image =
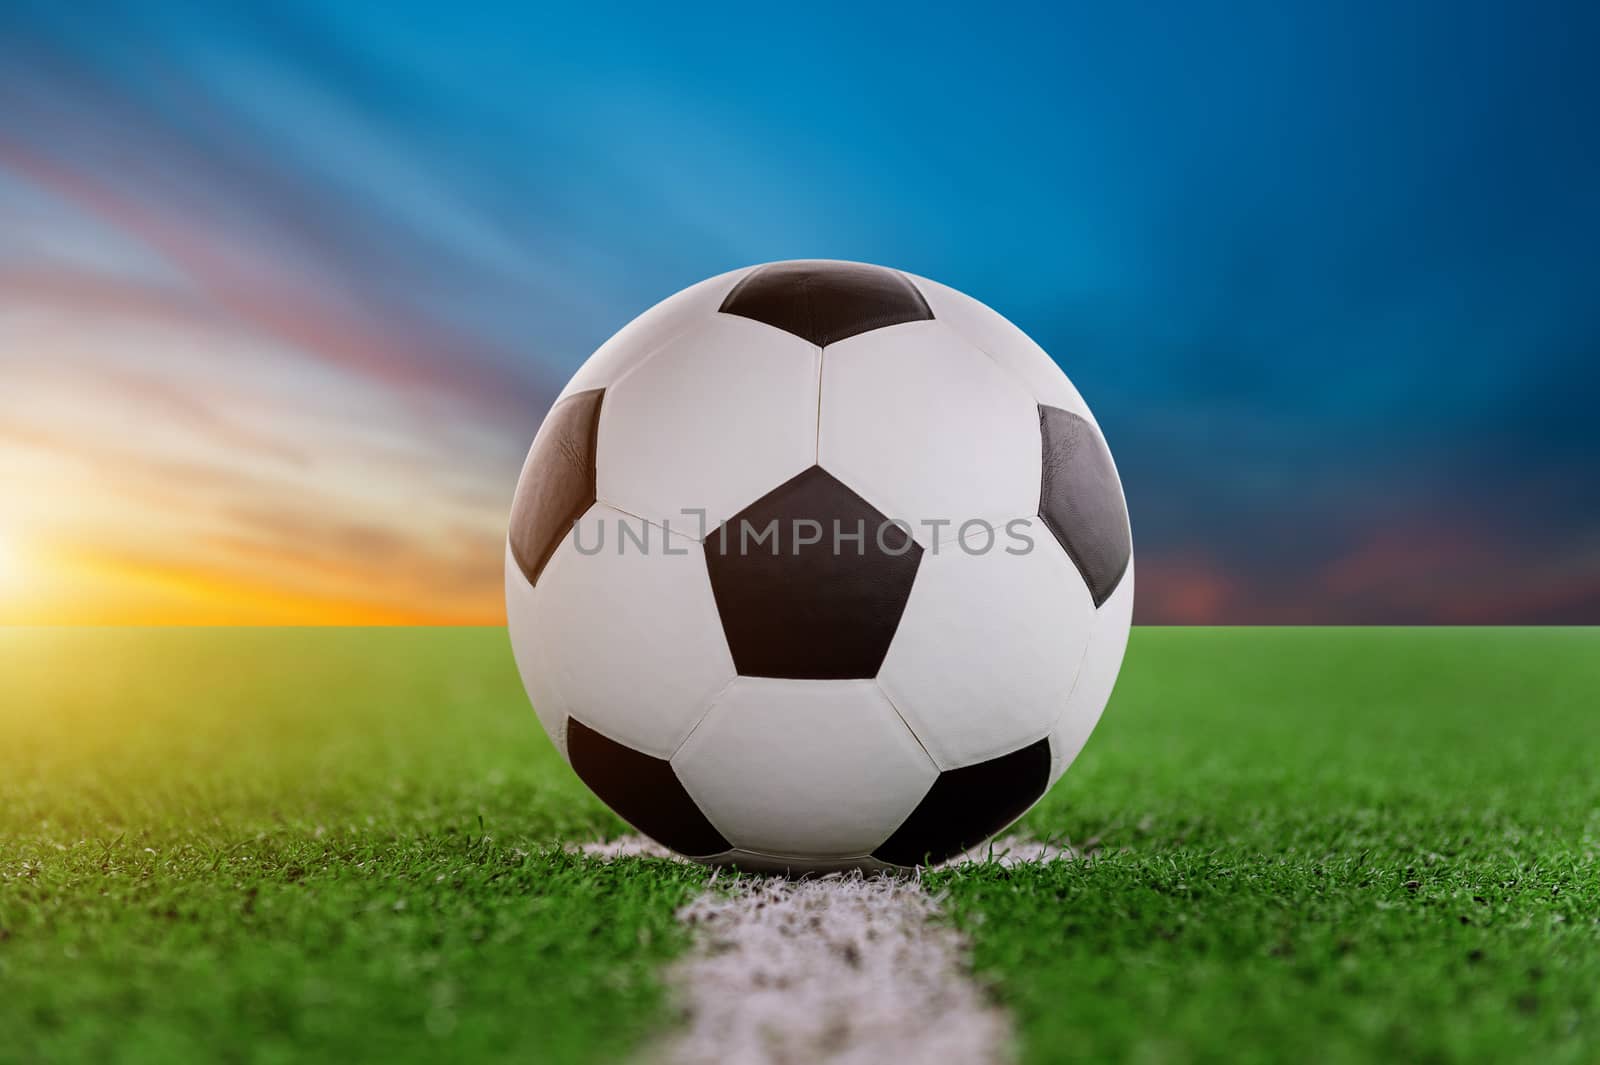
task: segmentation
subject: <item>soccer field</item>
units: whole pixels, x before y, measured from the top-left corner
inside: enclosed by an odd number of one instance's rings
[[[501,630],[0,630],[0,1061],[601,1060],[627,1059],[675,1022],[660,973],[689,940],[674,915],[708,880],[699,866],[644,858],[605,863],[558,848],[625,831],[560,762],[528,709]],[[943,870],[926,878],[970,943],[979,980],[1014,1015],[1024,1061],[1594,1061],[1600,1058],[1600,630],[1137,629],[1108,714],[1074,768],[1021,827],[1036,838],[1071,841],[1089,860]]]

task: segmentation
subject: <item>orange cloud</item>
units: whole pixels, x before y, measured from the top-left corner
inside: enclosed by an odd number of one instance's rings
[[[398,424],[310,424],[315,435],[300,435],[307,420],[296,412],[233,406],[175,386],[172,380],[113,369],[103,374],[27,373],[22,396],[0,397],[0,476],[8,490],[0,505],[0,540],[31,544],[23,571],[0,588],[0,623],[305,624],[496,624],[503,618],[500,570],[505,514],[518,460],[513,446],[487,455],[447,429],[411,433]]]
[[[1215,624],[1224,620],[1234,600],[1235,582],[1214,559],[1201,555],[1189,553],[1174,555],[1137,555],[1135,606],[1138,622],[1148,624]]]

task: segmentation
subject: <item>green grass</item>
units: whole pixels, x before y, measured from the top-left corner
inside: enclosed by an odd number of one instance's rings
[[[525,704],[501,630],[24,631],[0,632],[0,1061],[590,1061],[618,1057],[666,1017],[656,974],[683,938],[672,914],[706,879],[696,867],[634,861],[607,866],[551,848],[557,837],[588,839],[621,827],[561,764]]]
[[[1018,872],[945,872],[931,877],[975,942],[976,966],[1020,1019],[1027,1061],[1269,1062],[1600,1062],[1600,630],[1256,630],[1138,630],[1111,711],[1066,781],[1027,819],[1034,833],[1066,836],[1092,849],[1093,861]]]
[[[672,912],[706,880],[696,867],[640,860],[601,866],[550,847],[620,829],[561,764],[536,726],[498,630],[0,630],[0,1061],[618,1061],[670,1019],[656,976],[683,941]],[[948,871],[928,877],[973,939],[978,970],[1018,1018],[1028,1061],[1600,1061],[1600,630],[1137,630],[1114,705],[1067,780],[1028,818],[1031,829],[1090,848],[1093,861],[1006,872]]]

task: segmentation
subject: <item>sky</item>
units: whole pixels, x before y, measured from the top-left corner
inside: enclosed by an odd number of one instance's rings
[[[0,623],[500,623],[502,546],[512,486],[529,441],[564,380],[605,338],[655,301],[703,277],[751,263],[805,256],[865,260],[931,276],[990,303],[1050,350],[1094,408],[1120,463],[1139,561],[1136,620],[1147,623],[1600,623],[1600,429],[1592,412],[1600,376],[1600,13],[1582,3],[1269,3],[1004,6],[676,5],[655,12],[613,5],[39,4],[0,6]]]

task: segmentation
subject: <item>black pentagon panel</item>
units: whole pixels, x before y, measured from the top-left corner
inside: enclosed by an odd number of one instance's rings
[[[620,817],[642,832],[679,853],[694,857],[704,857],[728,851],[731,846],[710,823],[680,782],[668,761],[642,753],[607,737],[569,717],[567,740],[569,757],[573,767],[585,784]]]
[[[822,346],[886,326],[934,318],[925,299],[909,280],[896,271],[865,264],[825,261],[794,261],[768,265],[752,271],[731,290],[719,310],[768,324]]]
[[[891,864],[906,866],[941,863],[990,837],[1022,815],[1047,789],[1051,760],[1048,738],[994,759],[941,773],[915,810],[882,846],[873,852],[872,857]]]
[[[516,489],[511,512],[509,537],[512,555],[530,584],[536,584],[540,574],[568,531],[596,500],[596,459],[599,416],[604,389],[576,393],[556,403],[540,428]]]
[[[1131,556],[1131,535],[1123,493],[1109,450],[1097,429],[1082,417],[1062,409],[1041,405],[1039,409],[1043,451],[1040,516],[1080,571],[1097,607],[1111,595],[1126,572]]]
[[[801,679],[848,679],[875,677],[893,638],[908,599],[922,553],[906,529],[892,523],[867,502],[821,468],[814,465],[732,517],[705,539],[704,547],[714,595],[736,667],[741,675]]]

